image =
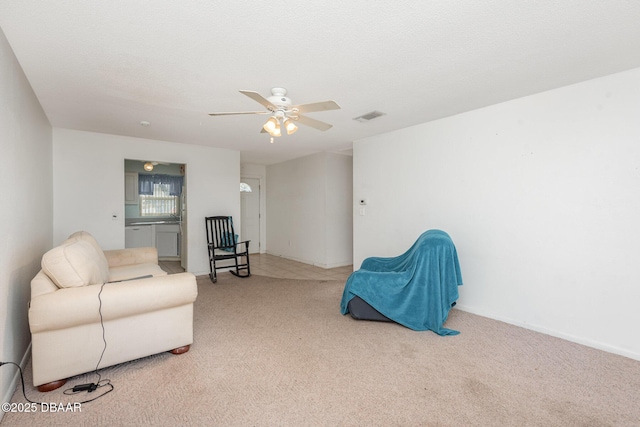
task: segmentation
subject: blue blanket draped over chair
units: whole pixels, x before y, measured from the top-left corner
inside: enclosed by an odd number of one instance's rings
[[[442,327],[452,306],[458,298],[458,286],[463,285],[456,248],[448,234],[440,230],[429,230],[422,234],[409,250],[399,256],[391,258],[370,257],[364,260],[360,269],[352,273],[346,283],[341,302],[341,313],[348,314],[348,302],[355,296],[359,297],[379,312],[388,318],[411,329],[420,331],[431,330],[440,335],[456,335],[460,332]]]

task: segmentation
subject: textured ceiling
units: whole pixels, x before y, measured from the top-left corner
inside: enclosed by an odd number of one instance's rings
[[[302,1],[118,0],[1,0],[0,25],[53,126],[241,150],[243,162],[270,164],[316,152],[349,150],[354,140],[640,66],[640,1],[604,0],[500,0],[414,1],[400,0]],[[254,90],[266,97],[274,86],[284,87],[295,104],[334,99],[343,109],[307,114],[335,126],[324,133],[302,125],[295,135],[278,137],[272,145],[267,134],[258,133],[267,116],[257,115],[210,117],[208,112],[260,110],[261,106],[237,90]],[[386,115],[363,124],[352,119],[377,109]],[[140,126],[142,120],[151,122],[149,127]]]

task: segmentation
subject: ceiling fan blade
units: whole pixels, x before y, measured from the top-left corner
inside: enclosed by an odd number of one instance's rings
[[[241,93],[251,98],[259,103],[271,111],[274,111],[276,108],[271,102],[258,93],[253,91],[240,90]]]
[[[301,124],[311,127],[321,131],[325,131],[331,128],[332,126],[333,125],[305,116],[299,115],[297,121]]]
[[[270,112],[268,111],[253,111],[249,112],[227,112],[209,113],[210,116],[215,116],[234,115],[257,114],[270,114]]]
[[[334,101],[324,101],[320,102],[298,105],[293,108],[297,108],[300,113],[304,113],[321,111],[334,110],[342,108]]]

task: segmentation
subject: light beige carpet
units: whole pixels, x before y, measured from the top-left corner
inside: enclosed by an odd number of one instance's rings
[[[1,427],[42,425],[113,426],[163,425],[211,426],[640,426],[640,362],[635,361],[453,309],[446,326],[461,331],[461,335],[442,337],[430,332],[416,332],[395,324],[361,321],[339,314],[339,303],[344,283],[332,281],[308,281],[275,279],[257,276],[242,280],[224,273],[214,285],[205,277],[199,277],[199,293],[194,316],[195,341],[190,352],[177,356],[164,353],[100,371],[115,384],[115,390],[97,401],[82,405],[82,413],[6,413]],[[73,402],[59,390],[44,394],[33,389],[29,365],[26,371],[27,393],[31,400],[47,402]],[[64,388],[96,380],[94,374],[72,378]],[[12,401],[25,402],[19,388]]]

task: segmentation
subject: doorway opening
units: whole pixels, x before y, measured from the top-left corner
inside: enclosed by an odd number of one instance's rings
[[[186,164],[144,160],[124,159],[125,171],[125,248],[136,247],[156,247],[159,261],[178,262],[183,269],[187,271],[187,197]]]
[[[241,205],[241,232],[242,240],[250,240],[249,253],[257,253],[261,252],[260,225],[261,220],[260,205],[260,180],[253,178],[242,178],[240,183]]]

